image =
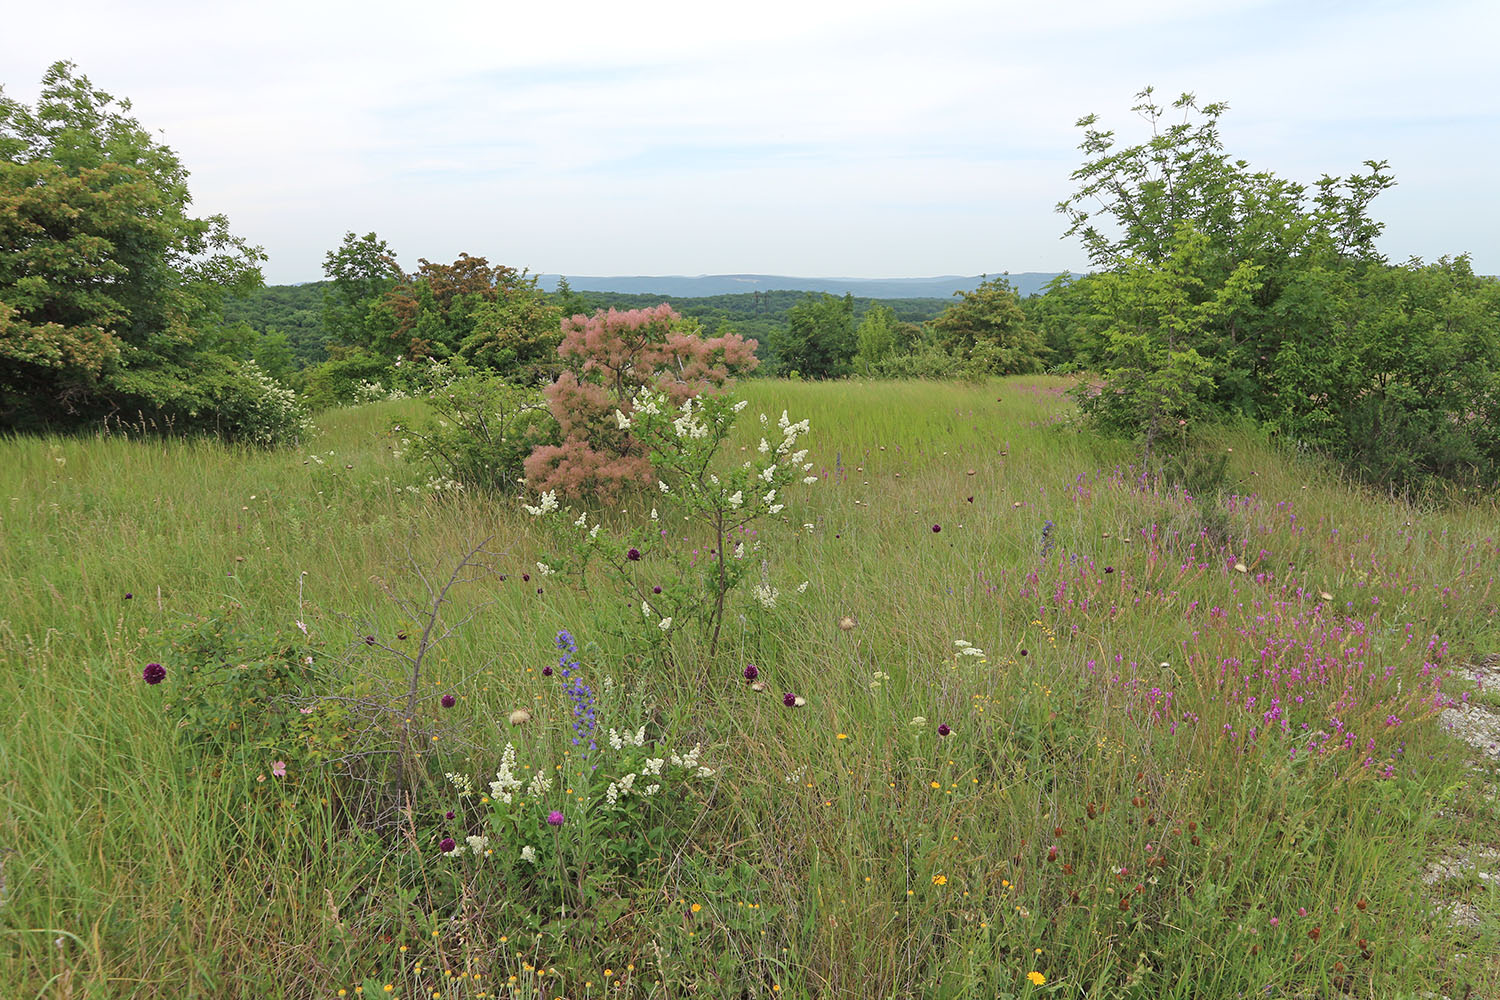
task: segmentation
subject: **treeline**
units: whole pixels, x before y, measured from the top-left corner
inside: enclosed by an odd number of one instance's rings
[[[248,355],[279,378],[296,382],[299,373],[329,359],[330,331],[324,327],[323,305],[332,283],[326,280],[296,285],[265,286],[224,300],[224,321]],[[612,309],[624,311],[668,304],[681,316],[697,321],[709,337],[732,332],[758,341],[760,360],[771,362],[771,344],[786,333],[792,309],[819,295],[803,291],[779,290],[707,296],[679,296],[568,290],[547,296],[566,315]],[[853,317],[858,325],[873,308],[885,307],[895,323],[919,326],[939,316],[953,304],[951,299],[931,297],[899,298],[854,298]]]

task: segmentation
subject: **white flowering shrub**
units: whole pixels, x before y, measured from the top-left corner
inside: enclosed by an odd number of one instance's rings
[[[755,569],[763,576],[751,595],[751,608],[769,612],[785,594],[765,578],[764,562],[756,557],[761,543],[750,527],[759,520],[783,514],[793,484],[816,482],[799,440],[810,430],[808,420],[792,421],[784,410],[778,421],[760,413],[761,437],[753,458],[726,470],[720,458],[721,449],[745,403],[727,394],[690,397],[674,407],[666,394],[646,387],[631,399],[629,412],[616,410],[615,421],[649,449],[651,465],[660,477],[648,520],[622,532],[613,529],[589,511],[563,507],[555,491],[544,492],[535,504],[523,504],[528,514],[558,526],[558,549],[567,554],[541,557],[551,572],[563,573],[570,582],[582,588],[590,566],[600,567],[627,599],[636,636],[660,653],[671,636],[684,628],[697,627],[715,655],[730,593]],[[685,522],[707,539],[708,550],[678,534]]]

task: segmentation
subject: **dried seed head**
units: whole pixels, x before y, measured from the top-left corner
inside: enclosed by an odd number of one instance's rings
[[[531,721],[532,717],[530,712],[523,708],[518,708],[510,713],[508,717],[509,724],[514,727],[523,725]]]

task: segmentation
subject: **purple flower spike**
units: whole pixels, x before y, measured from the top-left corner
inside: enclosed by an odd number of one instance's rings
[[[439,845],[440,849],[443,853],[451,853],[455,850],[456,844],[453,838],[449,837],[444,837]]]
[[[150,663],[144,668],[142,676],[146,684],[155,685],[160,683],[165,679],[166,671],[164,667],[158,663]]]
[[[547,824],[555,827],[560,826],[564,823],[564,814],[560,811],[552,810],[547,817]]]
[[[759,674],[758,668],[753,664],[749,664],[744,669],[743,674],[746,680],[755,680]]]
[[[444,694],[441,699],[441,703],[444,708],[452,708],[456,703],[456,697],[451,694]]]

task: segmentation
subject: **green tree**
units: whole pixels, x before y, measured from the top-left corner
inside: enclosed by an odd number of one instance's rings
[[[557,352],[562,338],[561,322],[564,314],[551,297],[540,291],[535,277],[522,276],[501,291],[495,300],[481,303],[471,313],[471,331],[460,345],[460,354],[475,368],[488,370],[516,384],[532,383],[541,380],[551,381],[563,366]]]
[[[884,304],[876,304],[866,312],[857,330],[857,351],[854,361],[855,368],[863,374],[870,374],[874,366],[895,352],[897,337],[897,321],[894,311]]]
[[[1084,382],[1075,392],[1082,410],[1105,430],[1139,437],[1148,461],[1159,451],[1181,451],[1197,423],[1214,416],[1215,371],[1195,347],[1206,331],[1246,304],[1257,287],[1257,267],[1245,262],[1223,283],[1207,282],[1199,275],[1209,239],[1183,223],[1171,250],[1163,261],[1126,260],[1114,271],[1097,276],[1094,294],[1111,323],[1104,335],[1102,390]]]
[[[818,379],[842,377],[850,373],[856,349],[853,297],[847,294],[841,299],[826,293],[816,296],[809,294],[788,311],[786,330],[778,337],[775,348],[781,371],[795,371],[804,377]]]
[[[388,243],[372,232],[361,237],[347,231],[341,245],[325,254],[323,270],[328,282],[324,290],[322,318],[328,339],[336,344],[361,347],[379,353],[388,347],[379,335],[377,322],[371,312],[385,295],[405,280],[405,275]]]
[[[1215,372],[1215,410],[1264,418],[1276,410],[1264,388],[1272,379],[1270,367],[1286,329],[1278,300],[1301,271],[1314,263],[1358,269],[1385,263],[1373,244],[1383,228],[1368,215],[1372,199],[1395,183],[1382,161],[1365,161],[1369,172],[1344,178],[1324,177],[1311,189],[1231,158],[1224,150],[1218,122],[1229,106],[1220,102],[1200,105],[1192,94],[1183,94],[1171,106],[1182,117],[1173,124],[1149,87],[1140,93],[1134,111],[1146,121],[1150,133],[1145,143],[1119,148],[1113,131],[1099,130],[1094,114],[1082,119],[1084,163],[1072,176],[1079,188],[1057,208],[1070,221],[1065,235],[1079,235],[1095,269],[1109,270],[1125,266],[1163,266],[1177,249],[1180,227],[1187,226],[1207,240],[1195,255],[1196,275],[1210,287],[1222,287],[1243,263],[1257,267],[1258,289],[1247,303],[1199,332],[1194,348]]]
[[[1004,276],[983,280],[975,290],[954,293],[961,299],[931,322],[938,345],[946,352],[969,361],[973,367],[999,375],[1023,374],[1041,371],[1047,349],[1041,337],[1031,327],[1014,290]]]
[[[227,412],[256,413],[267,383],[262,373],[247,370],[242,380],[232,358],[210,350],[206,338],[218,325],[225,292],[243,293],[260,284],[263,253],[232,234],[224,216],[189,216],[188,173],[171,149],[157,142],[129,113],[130,105],[96,88],[68,62],[55,63],[46,73],[37,105],[33,109],[0,95],[0,427],[78,426],[117,413],[151,415],[180,428],[201,427],[241,433]],[[264,440],[259,430],[244,435]]]

